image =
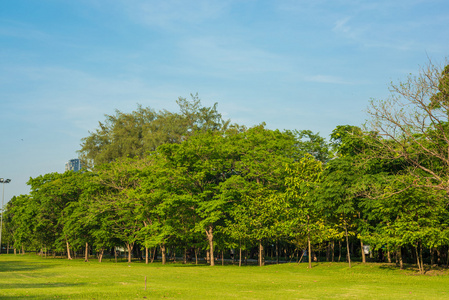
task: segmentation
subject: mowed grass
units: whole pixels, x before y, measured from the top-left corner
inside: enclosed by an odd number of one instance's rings
[[[164,266],[159,263],[149,264],[134,262],[129,265],[125,262],[115,263],[107,260],[100,264],[94,260],[89,261],[43,258],[33,255],[10,255],[1,254],[0,259],[0,299],[169,299],[390,299],[449,299],[449,274],[440,272],[432,275],[419,275],[413,270],[399,270],[392,266],[379,264],[365,264],[355,263],[351,269],[344,263],[316,263],[310,271],[306,264],[293,264],[270,265],[262,267],[252,266],[218,266],[170,264]],[[145,277],[147,277],[147,288],[145,291]]]

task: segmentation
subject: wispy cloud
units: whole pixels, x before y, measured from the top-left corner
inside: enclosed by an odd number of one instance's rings
[[[190,1],[176,0],[154,1],[132,0],[122,0],[120,4],[122,8],[130,17],[133,20],[148,26],[154,26],[165,29],[171,29],[178,28],[183,24],[199,24],[205,21],[219,18],[227,9],[233,1],[221,0],[204,0]]]
[[[183,40],[180,44],[180,51],[184,52],[186,56],[196,64],[207,68],[211,70],[221,71],[226,70],[229,75],[233,76],[237,73],[245,73],[266,72],[273,71],[277,72],[284,69],[285,61],[283,57],[259,47],[250,44],[239,38],[228,38],[209,36],[210,37],[203,36],[201,37],[196,37]]]

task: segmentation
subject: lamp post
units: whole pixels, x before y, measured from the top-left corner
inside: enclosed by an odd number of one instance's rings
[[[1,205],[2,212],[1,210],[0,227],[0,255],[2,250],[1,246],[2,236],[3,218],[4,204],[4,186],[5,184],[10,182],[11,180],[12,179],[8,179],[0,178],[0,183],[4,184],[3,185],[2,202],[2,207]]]

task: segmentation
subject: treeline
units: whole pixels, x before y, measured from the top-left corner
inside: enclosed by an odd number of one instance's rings
[[[333,260],[338,243],[340,256],[342,243],[349,265],[354,254],[366,262],[364,247],[368,245],[375,260],[395,262],[402,268],[405,262],[416,263],[420,271],[424,272],[424,263],[445,265],[449,264],[448,196],[449,187],[448,88],[447,71],[432,66],[418,77],[411,77],[409,84],[400,85],[394,97],[385,101],[373,102],[371,107],[372,125],[369,130],[347,125],[334,128],[329,142],[310,131],[284,131],[267,129],[263,124],[249,128],[223,120],[216,107],[203,107],[195,95],[191,101],[179,98],[180,114],[140,107],[130,114],[117,111],[115,116],[106,116],[106,122],[82,141],[80,156],[87,168],[80,172],[52,173],[30,179],[31,194],[15,197],[8,203],[5,214],[5,239],[16,247],[66,253],[68,258],[83,249],[96,251],[99,261],[109,249],[119,246],[127,248],[129,262],[133,252],[145,251],[147,261],[157,251],[166,264],[168,248],[197,259],[201,252],[206,255],[209,264],[214,265],[216,256],[234,250],[240,261],[249,252],[256,256],[261,266],[268,251],[279,257],[282,248],[299,257],[306,253],[310,266],[318,252],[326,253],[327,260]],[[408,101],[412,106],[412,111],[394,110]]]

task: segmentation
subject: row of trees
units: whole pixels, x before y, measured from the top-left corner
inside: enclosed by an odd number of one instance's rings
[[[372,126],[365,130],[352,126],[339,126],[332,132],[329,144],[320,136],[309,131],[289,131],[269,130],[262,124],[249,129],[223,120],[215,107],[203,107],[195,95],[191,101],[179,99],[180,113],[158,112],[142,107],[129,114],[119,112],[111,116],[83,141],[80,154],[89,168],[82,172],[51,173],[30,179],[31,193],[13,198],[8,204],[5,216],[7,238],[15,245],[66,252],[69,259],[74,250],[94,248],[101,262],[104,252],[115,246],[126,246],[130,262],[133,249],[145,249],[148,263],[150,249],[159,249],[164,264],[167,259],[167,248],[182,249],[184,256],[206,249],[209,263],[214,265],[217,250],[240,249],[240,264],[243,250],[257,247],[260,266],[264,264],[264,250],[271,245],[289,245],[297,251],[307,249],[310,268],[314,250],[325,244],[331,254],[336,242],[346,244],[346,259],[351,264],[351,242],[361,251],[366,243],[390,260],[394,256],[401,267],[404,261],[413,259],[423,273],[423,261],[428,257],[431,263],[448,263],[449,240],[447,198],[449,141],[446,137],[449,111],[447,71],[430,65],[422,74],[397,88],[391,99],[372,103]],[[409,100],[408,108],[416,111],[395,110],[397,106],[403,105]],[[365,262],[364,251],[359,252]]]

